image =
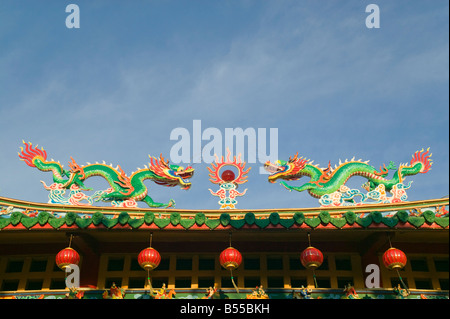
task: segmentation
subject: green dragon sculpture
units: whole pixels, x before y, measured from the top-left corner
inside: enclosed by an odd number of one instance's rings
[[[150,164],[143,169],[139,169],[130,176],[127,176],[119,165],[115,168],[105,164],[88,164],[84,166],[78,165],[72,157],[69,163],[69,170],[64,169],[62,165],[58,162],[47,160],[47,152],[42,148],[33,147],[31,143],[27,143],[23,142],[25,146],[25,150],[21,146],[21,152],[18,153],[21,160],[25,161],[28,166],[33,167],[45,172],[52,171],[54,184],[48,187],[41,181],[46,189],[63,191],[70,189],[72,199],[81,194],[79,190],[91,191],[83,184],[87,179],[94,176],[100,176],[104,178],[110,186],[109,190],[97,192],[95,201],[102,200],[122,203],[128,201],[128,207],[137,206],[136,201],[142,201],[151,207],[173,207],[175,204],[174,200],[170,200],[169,203],[159,203],[154,201],[148,194],[148,190],[144,183],[145,180],[149,179],[160,185],[171,187],[179,185],[183,189],[189,189],[191,185],[189,179],[193,176],[194,170],[191,166],[184,168],[177,165],[170,165],[161,155],[159,159],[150,156]],[[79,200],[75,200],[74,203],[79,203]],[[86,199],[86,197],[80,197]],[[57,200],[55,202],[61,202]]]
[[[421,173],[427,173],[431,168],[432,163],[428,147],[427,151],[422,150],[415,152],[412,159],[409,164],[399,164],[398,170],[392,160],[387,167],[383,164],[379,171],[365,162],[353,159],[349,161],[341,162],[333,168],[332,168],[329,162],[327,169],[321,169],[311,161],[298,156],[298,152],[294,157],[290,157],[288,161],[278,160],[276,163],[266,162],[264,166],[269,173],[268,181],[273,183],[280,178],[287,181],[297,180],[304,176],[310,177],[309,181],[298,187],[289,185],[283,180],[280,184],[289,190],[306,191],[313,197],[318,198],[336,192],[353,176],[361,176],[367,179],[367,183],[363,184],[363,188],[370,192],[374,190],[381,185],[386,191],[390,191],[397,185],[403,183],[404,177]],[[396,170],[391,179],[386,179],[389,170]]]

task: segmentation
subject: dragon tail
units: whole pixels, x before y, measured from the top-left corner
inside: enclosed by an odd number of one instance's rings
[[[34,160],[38,158],[42,160],[42,161],[46,161],[47,157],[47,153],[46,152],[42,147],[40,151],[37,147],[37,144],[33,149],[32,142],[26,143],[24,140],[23,143],[25,146],[25,151],[22,146],[21,148],[21,152],[17,152],[21,160],[25,161],[26,164],[31,167],[36,167],[35,163],[34,165]]]
[[[424,153],[424,149],[415,152],[412,157],[413,157],[410,163],[411,168],[419,163],[421,164],[421,167],[419,173],[426,173],[430,170],[432,165],[432,160],[429,158],[432,156],[431,152],[428,156],[429,151],[429,147]]]
[[[61,183],[65,183],[68,181],[63,178],[63,176],[68,174],[63,168],[60,163],[53,161],[47,161],[47,152],[42,148],[38,149],[37,145],[33,146],[31,142],[27,143],[24,140],[25,150],[21,146],[21,152],[18,153],[20,159],[25,162],[28,166],[36,168],[41,171],[52,171],[53,175],[54,182]]]

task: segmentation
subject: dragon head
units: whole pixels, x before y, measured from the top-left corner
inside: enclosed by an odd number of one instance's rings
[[[149,156],[151,161],[149,165],[149,170],[155,174],[153,181],[158,184],[170,187],[180,185],[182,189],[189,189],[191,186],[190,177],[191,179],[194,173],[194,170],[190,165],[185,168],[181,166],[172,164],[169,165],[169,161],[164,159],[161,154],[159,159]]]
[[[298,158],[298,152],[294,157],[290,157],[288,161],[278,160],[274,163],[267,161],[264,165],[264,167],[270,174],[268,178],[268,182],[275,183],[276,180],[280,178],[286,180],[296,180],[302,177],[301,171],[306,165],[309,160]]]

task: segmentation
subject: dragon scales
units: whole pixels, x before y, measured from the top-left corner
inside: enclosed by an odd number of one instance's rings
[[[159,159],[150,156],[150,161],[149,166],[133,172],[131,176],[127,176],[119,165],[115,168],[109,165],[96,163],[80,166],[71,156],[71,162],[69,162],[69,170],[64,169],[60,163],[52,160],[48,162],[46,151],[42,148],[33,147],[31,143],[27,143],[23,142],[25,146],[25,151],[22,146],[18,156],[29,166],[34,167],[45,172],[52,172],[53,176],[53,184],[48,186],[42,181],[44,187],[54,195],[52,202],[79,205],[87,205],[79,201],[83,199],[90,204],[95,201],[110,201],[116,206],[137,207],[136,201],[144,201],[150,207],[172,207],[176,204],[172,198],[168,203],[159,203],[154,201],[148,194],[148,190],[144,183],[148,178],[157,184],[170,187],[179,186],[183,189],[189,189],[191,185],[189,179],[193,176],[194,170],[191,166],[184,168],[177,165],[170,165],[161,155]],[[87,179],[94,176],[99,176],[105,179],[110,187],[104,191],[98,191],[92,196],[87,196],[81,193],[80,190],[89,191],[93,189],[85,187],[84,183]],[[62,197],[57,195],[63,194],[69,188],[71,193],[69,202],[63,202]]]
[[[288,161],[279,160],[274,163],[266,162],[264,166],[269,173],[268,181],[272,183],[279,179],[284,179],[279,183],[287,189],[301,192],[306,191],[312,196],[319,199],[321,203],[332,198],[334,194],[347,192],[348,196],[347,199],[352,200],[354,194],[365,196],[356,190],[351,190],[343,185],[353,176],[361,176],[367,179],[367,182],[363,184],[363,188],[369,192],[376,193],[375,198],[372,194],[372,198],[380,199],[386,191],[394,193],[411,187],[403,185],[404,177],[414,175],[421,173],[427,173],[431,168],[432,162],[430,158],[429,149],[425,151],[423,149],[414,153],[410,163],[400,164],[398,169],[392,160],[387,167],[383,164],[378,171],[366,161],[356,160],[341,162],[332,169],[330,162],[327,168],[323,169],[318,167],[318,165],[312,165],[313,161],[298,157],[298,152],[294,157],[290,157]],[[310,180],[300,186],[292,186],[287,184],[286,181],[297,180],[306,175]],[[391,179],[387,179],[388,171],[396,169]],[[401,200],[397,196],[396,201]]]

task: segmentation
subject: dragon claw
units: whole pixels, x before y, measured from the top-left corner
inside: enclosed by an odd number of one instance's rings
[[[283,181],[281,182],[280,183],[280,184],[290,191],[292,191],[292,187],[288,185]]]
[[[393,170],[397,169],[397,168],[396,164],[392,161],[390,161],[389,165],[387,167],[388,170]]]

